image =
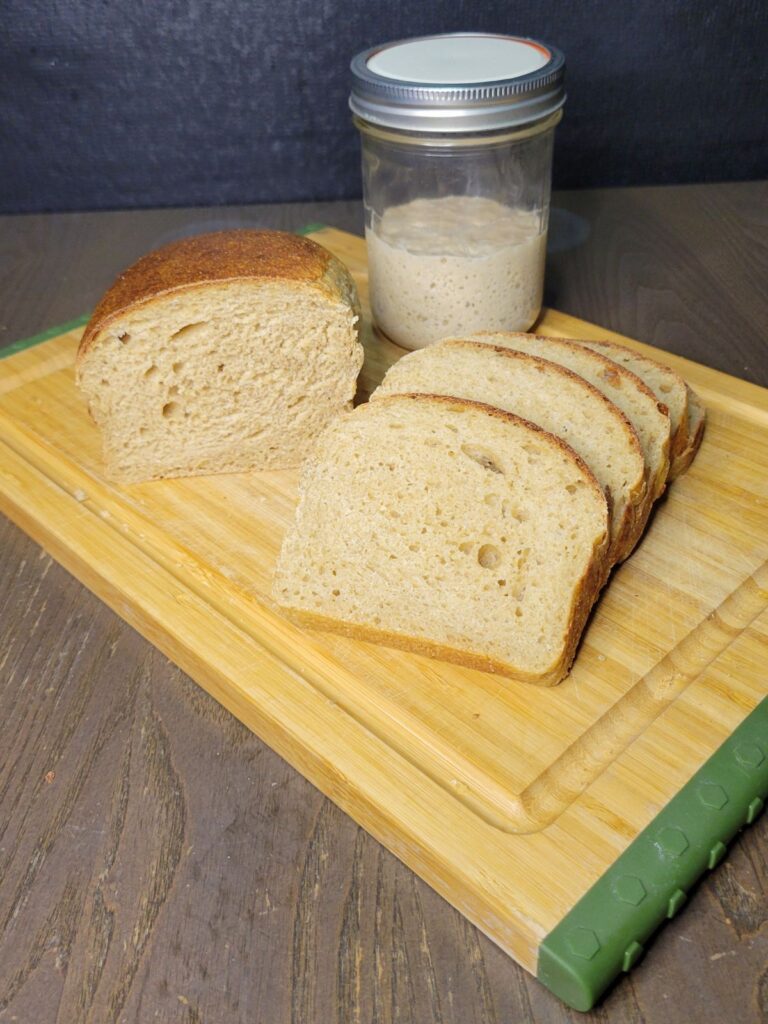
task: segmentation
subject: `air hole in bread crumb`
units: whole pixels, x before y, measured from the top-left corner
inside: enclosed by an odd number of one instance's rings
[[[224,363],[220,363],[217,367],[217,372],[221,373],[222,372],[224,371],[225,365]]]
[[[473,550],[474,544],[473,542],[463,542],[459,544],[459,550],[463,553],[468,554]]]
[[[170,401],[165,404],[162,409],[162,414],[165,419],[174,419],[182,417],[182,409],[178,402]]]
[[[520,509],[515,507],[509,499],[503,499],[501,507],[501,511],[503,516],[511,518],[520,523],[526,522],[528,518],[527,513]]]
[[[598,373],[598,376],[612,386],[617,387],[621,387],[621,378],[617,370],[612,368],[606,368]]]
[[[206,326],[205,322],[198,322],[190,324],[184,326],[172,334],[169,340],[174,341],[182,337],[191,333],[197,329]]]
[[[159,373],[159,369],[156,364],[152,364],[144,373],[144,379],[151,379]]]
[[[184,364],[183,361],[177,361],[172,364],[172,369],[174,373],[178,373],[182,369]]]
[[[504,579],[500,579],[498,580],[497,581],[497,585],[500,587],[505,587],[507,581]]]
[[[498,567],[501,561],[501,553],[495,545],[489,544],[484,544],[479,548],[477,557],[479,565],[484,568],[492,569]]]
[[[168,390],[168,396],[171,398],[177,395],[179,390],[177,385],[172,385]]]
[[[332,590],[332,594],[335,598],[336,597],[340,596],[340,590],[338,589],[334,589]]]
[[[465,444],[461,446],[461,451],[469,458],[491,472],[499,474],[503,473],[491,452],[486,449],[479,446]]]
[[[130,334],[127,332],[122,332],[117,334],[118,341],[125,345],[130,339]]]

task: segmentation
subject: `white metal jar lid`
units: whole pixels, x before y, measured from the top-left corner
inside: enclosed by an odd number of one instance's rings
[[[527,38],[477,33],[459,33],[422,37],[385,44],[359,53],[351,62],[353,83],[349,106],[356,115],[375,124],[408,131],[435,133],[480,132],[527,125],[556,113],[565,102],[564,79],[565,60],[561,52],[552,46]]]

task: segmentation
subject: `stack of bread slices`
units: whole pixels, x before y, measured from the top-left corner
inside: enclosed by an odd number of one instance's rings
[[[305,466],[295,522],[285,537],[275,578],[274,597],[296,621],[545,685],[557,684],[569,671],[587,617],[614,564],[628,557],[642,535],[653,505],[670,481],[689,466],[703,434],[704,409],[682,379],[669,368],[616,344],[556,339],[516,333],[483,333],[414,351],[393,365],[368,403],[330,425]]]

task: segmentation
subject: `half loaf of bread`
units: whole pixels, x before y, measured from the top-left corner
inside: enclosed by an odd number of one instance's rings
[[[433,395],[392,395],[364,405],[329,426],[304,467],[296,517],[283,540],[272,595],[287,614],[298,622],[545,685],[558,683],[570,667],[583,626],[605,578],[608,543],[608,504],[593,474],[565,442],[518,417],[484,404]]]
[[[611,513],[611,559],[616,562],[636,543],[637,509],[645,498],[646,484],[644,459],[636,433],[624,414],[597,389],[575,373],[556,363],[520,352],[470,341],[449,340],[409,353],[392,366],[372,396],[372,401],[389,394],[425,392],[482,402],[521,416],[564,440],[586,463],[609,498]]]
[[[350,407],[364,353],[356,335],[359,309],[354,283],[345,267],[323,247],[306,238],[275,231],[236,230],[186,238],[147,255],[119,276],[97,307],[82,337],[77,358],[77,379],[101,432],[108,475],[125,482],[201,474],[284,468],[300,464],[312,442],[333,418]]]

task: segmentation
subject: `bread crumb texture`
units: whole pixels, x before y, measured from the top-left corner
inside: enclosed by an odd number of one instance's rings
[[[443,342],[408,354],[391,367],[372,399],[389,394],[409,392],[427,392],[464,398],[489,404],[527,419],[565,441],[587,464],[608,496],[612,511],[611,534],[614,557],[620,557],[626,544],[633,543],[635,530],[643,525],[638,519],[638,507],[645,497],[645,464],[636,434],[624,415],[599,391],[573,372],[558,364],[524,353],[477,342],[456,340]]]

